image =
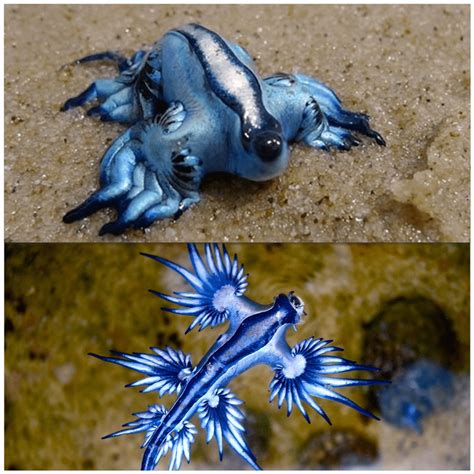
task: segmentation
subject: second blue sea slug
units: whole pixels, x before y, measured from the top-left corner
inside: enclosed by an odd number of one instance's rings
[[[136,419],[124,425],[123,429],[105,438],[144,432],[142,470],[152,470],[166,453],[171,453],[170,469],[179,469],[183,459],[190,461],[191,449],[197,430],[191,420],[196,414],[209,442],[215,438],[221,460],[224,441],[254,469],[261,469],[245,438],[245,415],[239,408],[241,401],[227,387],[232,380],[252,367],[261,364],[268,365],[275,373],[270,385],[270,401],[276,399],[279,408],[286,402],[288,416],[295,406],[309,423],[308,406],[330,423],[329,417],[314,398],[331,400],[345,405],[371,418],[378,418],[335,390],[339,388],[388,383],[379,380],[338,377],[333,375],[354,371],[377,371],[374,367],[359,364],[333,354],[343,349],[331,345],[331,340],[308,338],[291,347],[286,340],[287,329],[296,327],[305,314],[303,301],[293,292],[277,295],[270,304],[259,304],[246,297],[247,276],[235,257],[231,259],[225,247],[206,245],[204,261],[195,245],[188,245],[193,272],[159,256],[144,255],[169,267],[182,276],[193,288],[195,292],[175,292],[171,296],[152,290],[159,297],[178,306],[177,308],[162,308],[172,313],[193,317],[187,333],[199,325],[199,330],[229,322],[227,330],[219,336],[197,365],[192,364],[190,355],[169,347],[165,349],[152,348],[152,353],[125,353],[113,351],[113,355],[109,357],[92,354],[99,359],[129,368],[146,376],[128,386],[145,386],[142,392],[156,392],[160,397],[166,394],[176,394],[176,400],[169,409],[157,404],[149,406],[146,411],[135,413]]]
[[[226,172],[256,181],[269,180],[279,175],[287,168],[289,157],[289,143],[296,142],[324,150],[331,148],[346,150],[360,143],[353,132],[368,136],[381,145],[385,144],[383,137],[370,128],[368,115],[346,111],[336,95],[328,86],[315,79],[301,74],[277,74],[264,78],[259,77],[250,55],[240,46],[224,39],[216,33],[198,24],[191,24],[169,31],[148,50],[138,51],[129,59],[110,51],[87,56],[76,62],[81,63],[99,60],[112,60],[118,65],[119,75],[113,79],[103,79],[93,82],[83,93],[67,101],[61,109],[66,110],[95,101],[100,104],[89,109],[87,114],[105,121],[117,121],[131,126],[107,150],[102,160],[100,172],[100,188],[63,218],[68,223],[82,219],[105,207],[115,207],[118,212],[117,219],[103,226],[99,234],[121,234],[127,227],[145,228],[157,220],[177,216],[200,199],[199,190],[202,179],[207,173]]]

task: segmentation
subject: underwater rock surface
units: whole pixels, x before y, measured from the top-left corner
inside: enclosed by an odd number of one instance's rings
[[[374,462],[378,455],[377,444],[372,440],[361,434],[349,429],[343,430],[336,428],[328,430],[310,437],[302,452],[301,467],[308,469],[345,469],[353,467],[369,466]]]
[[[370,322],[365,325],[365,361],[381,369],[381,375],[386,379],[392,379],[400,369],[422,358],[427,358],[437,362],[441,366],[447,368],[459,366],[458,342],[454,331],[452,322],[444,311],[433,300],[419,296],[398,298],[386,304],[380,312]]]
[[[119,348],[128,352],[141,351],[148,347],[169,345],[193,354],[193,360],[198,360],[216,338],[216,330],[207,330],[186,338],[182,336],[190,322],[188,318],[164,314],[160,309],[163,304],[146,290],[161,288],[164,292],[190,290],[177,275],[140,256],[139,251],[161,255],[185,266],[189,265],[185,245],[94,245],[88,246],[15,244],[6,247],[5,358],[5,465],[11,469],[133,469],[140,463],[141,453],[134,438],[118,438],[111,442],[99,438],[119,428],[125,416],[157,401],[153,394],[137,394],[137,389],[122,387],[136,379],[133,374],[118,370],[112,376],[106,364],[97,364],[87,353]],[[256,420],[247,426],[249,437],[268,469],[296,469],[313,467],[301,464],[308,439],[326,432],[353,430],[376,445],[377,457],[365,458],[372,468],[468,468],[469,462],[469,250],[467,246],[452,244],[428,245],[228,245],[229,252],[238,254],[250,274],[248,296],[269,303],[275,294],[296,290],[305,303],[308,317],[289,343],[314,335],[333,339],[352,358],[365,363],[366,325],[391,301],[416,294],[436,303],[450,323],[460,348],[452,401],[446,407],[423,419],[423,435],[397,428],[386,422],[368,422],[348,408],[324,404],[333,423],[332,427],[317,418],[309,425],[297,412],[288,418],[285,411],[268,402],[268,388],[272,375],[266,367],[255,367],[231,385],[232,391],[247,402],[242,407]],[[219,464],[217,453],[198,435],[190,467],[194,469],[238,469],[231,452],[224,453],[226,464]],[[346,394],[365,407],[369,406],[370,392],[347,389]],[[346,454],[338,448],[334,466]],[[412,325],[412,331],[416,336],[420,327]],[[162,402],[168,406],[171,400],[165,397]]]

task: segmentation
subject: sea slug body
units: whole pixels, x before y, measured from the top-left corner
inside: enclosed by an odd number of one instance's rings
[[[289,142],[299,142],[318,149],[334,148],[347,150],[360,143],[353,131],[373,138],[380,146],[385,144],[382,136],[370,128],[368,115],[349,112],[343,108],[339,99],[329,87],[307,75],[279,73],[265,78],[259,76],[249,54],[242,48],[201,25],[190,24],[169,31],[147,51],[138,51],[129,59],[110,51],[91,55],[76,61],[81,63],[99,60],[113,60],[117,65],[120,73],[116,78],[96,80],[82,93],[66,101],[61,110],[67,110],[96,100],[100,104],[89,109],[87,114],[105,121],[116,121],[131,126],[109,148],[102,159],[100,173],[100,188],[81,204],[66,214],[62,220],[67,223],[82,219],[105,207],[115,207],[119,213],[117,219],[103,226],[99,234],[120,234],[130,227],[146,228],[158,219],[175,218],[200,199],[199,190],[202,179],[207,173],[226,172],[256,181],[269,180],[279,175],[287,168],[289,157]]]
[[[446,407],[453,398],[454,392],[454,376],[448,369],[441,367],[438,363],[426,358],[420,358],[414,362],[402,368],[393,376],[391,385],[377,392],[377,397],[381,413],[385,421],[399,427],[413,430],[421,434],[423,430],[423,420],[434,412]]]
[[[193,367],[190,355],[169,347],[165,349],[152,348],[153,353],[125,353],[112,351],[112,356],[91,355],[98,358],[142,373],[146,377],[127,386],[146,386],[143,392],[156,392],[160,397],[166,394],[176,394],[176,399],[168,411],[163,405],[151,405],[146,411],[135,414],[137,419],[124,425],[124,429],[105,437],[145,432],[142,470],[153,470],[164,455],[171,451],[170,469],[179,469],[183,459],[190,461],[191,449],[197,430],[190,420],[196,414],[199,418],[208,442],[215,437],[220,458],[223,454],[223,441],[227,442],[234,452],[255,469],[261,469],[244,436],[244,413],[237,407],[242,403],[227,387],[232,380],[255,365],[266,364],[274,371],[274,377],[270,384],[270,402],[276,397],[279,409],[285,401],[289,416],[295,405],[306,420],[311,422],[303,402],[330,423],[329,417],[313,397],[341,403],[371,418],[375,416],[335,390],[345,387],[388,383],[380,380],[337,377],[333,375],[354,371],[377,371],[374,367],[359,364],[332,354],[343,349],[331,345],[331,340],[308,338],[290,348],[286,340],[287,330],[298,325],[305,314],[303,301],[292,292],[277,295],[270,304],[260,304],[246,297],[247,276],[235,257],[231,259],[225,247],[205,245],[205,260],[199,253],[195,245],[188,245],[193,272],[166,259],[148,254],[144,255],[176,271],[193,287],[194,292],[175,292],[171,296],[152,290],[157,296],[178,306],[174,308],[162,308],[172,313],[194,317],[186,333],[200,325],[200,330],[229,322],[227,330],[219,336],[198,364]]]

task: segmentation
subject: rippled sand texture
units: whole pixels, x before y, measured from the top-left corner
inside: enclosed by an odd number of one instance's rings
[[[364,139],[364,145],[345,153],[316,151],[295,145],[288,171],[269,183],[253,183],[231,177],[212,177],[202,187],[202,202],[185,213],[177,222],[166,221],[155,225],[148,231],[130,231],[123,237],[106,236],[103,240],[164,241],[468,241],[469,231],[469,6],[397,6],[204,5],[200,6],[6,6],[5,47],[6,186],[5,191],[6,238],[10,241],[98,241],[98,229],[115,216],[113,210],[104,210],[84,221],[67,226],[60,221],[65,212],[84,200],[98,185],[98,168],[102,153],[123,128],[116,124],[104,124],[86,117],[81,109],[61,114],[58,109],[67,98],[80,92],[96,78],[110,76],[115,71],[105,64],[60,68],[65,64],[88,53],[111,49],[128,53],[152,43],[171,28],[194,20],[245,46],[256,59],[258,70],[265,75],[279,71],[308,73],[332,85],[348,108],[370,113],[373,126],[385,136],[388,146],[384,149]]]
[[[61,245],[7,245],[5,388],[5,463],[7,469],[138,469],[142,452],[139,448],[142,439],[139,435],[107,440],[99,439],[132,419],[131,413],[144,410],[146,406],[158,402],[156,394],[140,394],[137,389],[123,386],[140,378],[136,373],[86,356],[89,351],[105,355],[109,349],[146,352],[150,346],[182,348],[196,364],[220,333],[221,328],[183,335],[191,319],[162,313],[163,302],[148,292],[148,288],[165,292],[190,290],[175,273],[137,254],[141,251],[161,255],[190,267],[184,245],[95,245],[79,246]],[[232,382],[231,388],[245,403],[248,440],[264,469],[316,469],[366,465],[372,468],[468,469],[469,463],[469,248],[463,245],[234,245],[228,250],[236,252],[250,275],[247,296],[263,303],[270,303],[275,295],[293,290],[305,301],[307,316],[296,333],[289,331],[290,345],[312,336],[333,339],[348,359],[368,363],[365,325],[390,307],[390,301],[406,298],[427,303],[416,311],[430,316],[433,304],[440,308],[454,334],[452,342],[441,326],[431,324],[429,318],[413,317],[401,328],[403,337],[392,331],[383,347],[399,347],[379,367],[399,358],[399,350],[409,354],[421,339],[421,349],[450,368],[458,380],[451,404],[442,411],[423,420],[423,436],[366,418],[346,407],[322,400],[321,404],[333,421],[332,428],[313,412],[310,426],[297,411],[288,419],[285,410],[268,403],[268,386],[273,375],[267,367],[255,367]],[[194,447],[190,469],[241,469],[246,466],[228,449],[223,463],[219,463],[214,439],[208,447],[201,432]],[[370,407],[370,397],[364,387],[342,391],[364,407]],[[161,401],[168,407],[174,398],[166,397]]]

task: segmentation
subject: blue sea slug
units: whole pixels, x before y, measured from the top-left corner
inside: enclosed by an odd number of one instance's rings
[[[347,150],[361,142],[351,132],[357,132],[372,138],[381,145],[385,144],[382,136],[370,128],[368,115],[349,112],[343,108],[339,99],[329,87],[310,77],[299,74],[277,74],[264,78],[259,76],[249,54],[241,47],[224,39],[215,32],[195,23],[168,32],[147,51],[138,51],[129,59],[110,51],[91,55],[76,61],[81,63],[99,60],[113,60],[117,65],[120,73],[116,78],[97,80],[78,96],[67,100],[61,110],[67,110],[97,100],[100,104],[89,109],[87,114],[108,121],[115,121],[130,125],[129,129],[113,142],[102,159],[100,173],[100,188],[76,208],[68,212],[63,219],[67,223],[84,218],[104,207],[115,207],[119,213],[116,220],[103,226],[99,234],[121,234],[127,227],[146,228],[158,219],[176,217],[200,199],[199,190],[202,178],[208,173],[225,172],[256,181],[269,180],[281,174],[288,166],[290,142],[298,142],[320,149],[334,148]]]
[[[303,301],[293,292],[277,295],[271,304],[259,304],[246,297],[247,276],[235,257],[231,259],[225,247],[221,251],[216,244],[205,246],[205,262],[194,245],[188,245],[193,272],[161,257],[142,254],[165,265],[180,274],[193,288],[195,292],[175,292],[171,296],[152,290],[155,295],[179,307],[163,309],[172,313],[194,317],[186,333],[200,325],[199,331],[228,321],[228,328],[215,342],[197,365],[192,365],[191,356],[169,347],[165,349],[152,348],[153,353],[125,353],[113,351],[110,357],[91,354],[99,359],[129,368],[145,375],[143,379],[133,382],[128,386],[146,386],[142,392],[156,392],[160,397],[166,394],[176,394],[176,400],[168,411],[163,405],[151,405],[146,411],[135,414],[137,419],[124,425],[124,429],[105,437],[144,432],[145,436],[142,469],[152,471],[163,456],[171,452],[170,469],[179,469],[184,456],[189,463],[191,449],[197,430],[190,420],[196,414],[206,434],[207,443],[215,437],[221,460],[224,441],[254,469],[260,469],[256,459],[244,437],[244,414],[238,407],[242,402],[226,387],[232,380],[255,365],[266,364],[274,371],[274,377],[270,384],[270,402],[277,397],[279,409],[286,401],[288,416],[295,405],[309,423],[310,419],[303,402],[330,423],[329,417],[313,397],[330,400],[344,404],[371,418],[379,419],[334,389],[345,387],[388,383],[378,380],[337,377],[333,375],[354,371],[377,371],[374,367],[359,364],[331,354],[343,349],[331,345],[331,340],[308,338],[290,348],[285,338],[289,328],[296,327],[305,314]]]
[[[447,369],[442,367],[437,363],[427,358],[421,358],[399,370],[397,374],[393,377],[391,385],[377,392],[377,397],[382,415],[385,421],[399,427],[411,429],[421,434],[423,430],[422,420],[434,412],[447,406],[454,395],[454,375]]]

